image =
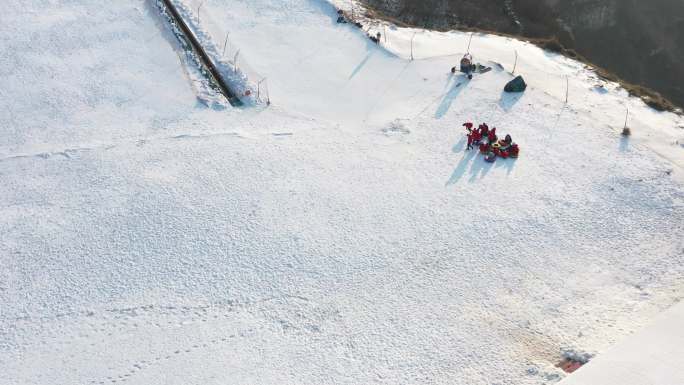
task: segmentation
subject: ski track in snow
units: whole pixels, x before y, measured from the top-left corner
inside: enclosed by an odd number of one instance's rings
[[[679,154],[667,152],[674,164],[651,150],[670,131],[648,137],[620,138],[613,124],[615,102],[636,106],[610,84],[606,94],[590,91],[591,75],[578,65],[521,43],[483,36],[473,43],[483,62],[498,62],[512,44],[535,63],[520,62],[521,71],[537,69],[553,76],[576,75],[571,104],[535,78],[525,95],[511,96],[499,91],[511,76],[498,68],[469,82],[447,73],[456,59],[453,46],[468,35],[424,32],[416,40],[420,60],[406,61],[405,30],[392,31],[390,53],[369,43],[354,27],[335,25],[333,7],[321,0],[206,0],[202,7],[214,21],[225,22],[248,64],[268,77],[273,106],[244,109],[207,107],[186,77],[193,65],[178,60],[178,45],[148,1],[126,0],[110,3],[80,0],[64,4],[10,1],[4,10],[8,17],[1,36],[16,36],[0,54],[0,97],[9,107],[0,113],[0,177],[0,373],[13,384],[373,384],[549,384],[565,376],[555,365],[565,350],[598,354],[683,297],[684,289],[684,191],[675,176]],[[488,164],[474,151],[466,152],[461,124],[467,120],[490,122],[522,145],[521,158]],[[634,107],[641,128],[682,125],[677,117]],[[191,0],[182,1],[186,13],[197,7]]]

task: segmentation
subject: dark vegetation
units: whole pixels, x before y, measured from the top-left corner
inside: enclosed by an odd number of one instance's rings
[[[648,105],[659,110],[673,110],[684,105],[684,0],[436,0],[363,0],[374,17],[387,18],[401,24],[441,30],[458,29],[465,30],[486,31],[522,37],[550,51],[557,52],[588,63],[597,68],[599,74],[608,80],[620,82],[631,94],[642,98]]]

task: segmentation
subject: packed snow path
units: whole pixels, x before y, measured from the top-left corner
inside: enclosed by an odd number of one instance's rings
[[[183,74],[173,39],[166,39],[143,1],[106,3],[82,0],[68,4],[10,2],[4,13],[15,22],[1,28],[3,45],[9,33],[51,39],[66,48],[44,55],[20,44],[26,63],[8,66],[14,75],[2,79],[2,90],[12,86],[10,109],[0,112],[4,131],[0,164],[0,372],[14,384],[131,384],[368,384],[543,384],[563,377],[555,365],[564,348],[599,353],[673,303],[684,294],[684,192],[670,174],[673,166],[643,146],[620,138],[590,114],[534,88],[518,98],[500,93],[508,74],[498,70],[469,82],[448,74],[451,58],[405,61],[368,44],[356,30],[334,24],[330,7],[319,1],[208,1],[203,8],[215,20],[239,20],[231,34],[250,64],[269,76],[274,105],[266,109],[206,108]],[[461,124],[466,120],[488,121],[523,145],[521,159],[487,164],[465,147]],[[46,58],[54,75],[46,88],[20,87],[18,78],[33,79]],[[74,75],[84,54],[103,65],[97,78]],[[155,43],[112,71],[105,71],[139,40]],[[117,90],[129,86],[143,101],[118,106],[112,101],[130,92],[99,95],[97,90]],[[131,37],[105,49],[100,32]],[[312,58],[294,66],[295,49]],[[23,12],[32,14],[36,23],[21,23]],[[79,56],[67,50],[82,41]],[[77,103],[81,100],[96,100],[90,109]],[[54,43],[33,47],[44,51]],[[4,53],[2,62],[16,60]]]

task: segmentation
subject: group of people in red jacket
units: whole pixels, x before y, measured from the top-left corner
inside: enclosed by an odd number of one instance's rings
[[[473,123],[467,122],[463,124],[467,131],[467,150],[471,150],[475,146],[479,146],[479,152],[485,155],[485,160],[489,162],[494,162],[497,157],[506,158],[517,158],[519,154],[519,146],[513,142],[510,135],[506,135],[505,138],[500,140],[497,136],[495,127],[490,128],[486,123],[480,124],[475,130]]]

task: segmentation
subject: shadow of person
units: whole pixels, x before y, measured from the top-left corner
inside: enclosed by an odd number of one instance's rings
[[[442,92],[446,92],[449,87],[452,83],[453,82],[458,83],[459,79],[460,76],[456,75],[453,74],[453,73],[449,73],[445,75],[445,80],[446,80],[443,87]]]
[[[505,168],[506,170],[506,175],[509,176],[514,168],[517,161],[516,158],[508,158],[506,159],[497,159],[495,166],[497,168]]]
[[[471,178],[470,176],[469,182],[471,183],[475,182],[478,178],[481,179],[485,177],[493,167],[494,163],[492,163],[485,161],[484,157],[480,157],[474,161],[470,170]]]
[[[457,166],[452,173],[452,174],[446,184],[446,187],[457,183],[461,180],[465,173],[468,168],[468,166],[473,158],[475,158],[478,152],[475,150],[471,150],[466,152],[461,160]]]
[[[467,142],[467,140],[466,139],[462,137],[459,141],[459,142],[454,145],[452,149],[453,152],[455,153],[459,153],[465,150],[465,146]]]
[[[365,65],[372,56],[374,51],[370,50],[369,51],[362,61],[354,68],[349,76],[348,80],[350,80],[356,76]]]
[[[447,113],[450,108],[452,103],[465,88],[468,83],[468,81],[464,75],[460,75],[457,79],[454,85],[444,96],[442,100],[435,113],[435,119],[441,119]]]
[[[630,149],[629,142],[629,137],[622,135],[619,142],[619,151],[624,152],[630,151],[628,150]]]

